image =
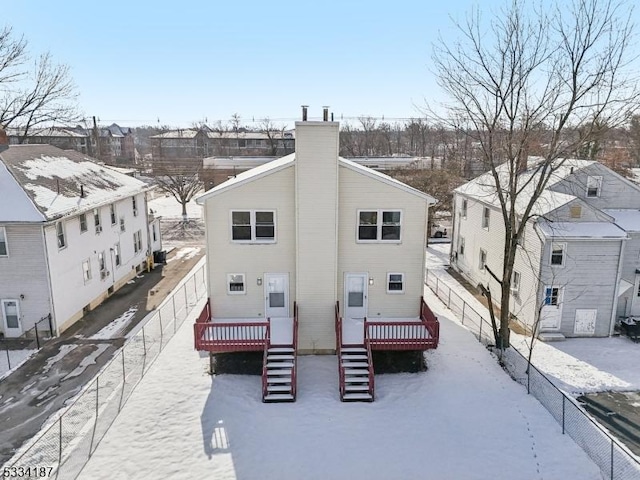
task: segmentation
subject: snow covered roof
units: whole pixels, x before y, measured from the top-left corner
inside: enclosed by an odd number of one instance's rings
[[[636,232],[640,232],[640,210],[634,209],[604,209],[603,212],[614,218],[614,221],[618,226],[626,231]]]
[[[154,139],[164,139],[162,138],[170,139],[168,138],[175,139],[192,139],[198,134],[198,130],[192,129],[180,129],[150,136],[149,138]]]
[[[274,156],[218,156],[216,157],[208,157],[203,159],[203,168],[208,169],[230,169],[235,167],[246,168],[254,168],[279,158]]]
[[[551,222],[544,220],[537,223],[542,233],[548,238],[561,239],[622,239],[627,238],[626,232],[613,223],[603,222]]]
[[[145,183],[100,164],[90,157],[72,150],[64,150],[48,145],[18,145],[11,146],[0,154],[0,163],[3,167],[0,171],[0,184],[4,199],[0,206],[0,221],[47,221],[88,210],[144,191],[149,188]],[[80,196],[82,186],[84,196]]]
[[[200,205],[203,205],[206,199],[228,190],[262,177],[272,174],[289,167],[294,164],[295,154],[291,154],[261,165],[241,173],[230,179],[209,190],[196,198],[196,202]]]
[[[544,215],[577,198],[573,195],[555,192],[550,188],[570,175],[597,162],[577,159],[566,159],[563,164],[551,174],[546,188],[534,206],[532,215]],[[496,207],[500,207],[495,180],[491,172],[487,172],[455,189],[455,192]],[[540,161],[540,157],[530,157],[528,161],[528,169],[519,175],[519,185],[526,185],[518,197],[516,204],[516,209],[519,213],[523,212],[532,196],[540,174],[536,168]],[[501,184],[507,186],[509,181],[509,163],[504,163],[496,168]]]

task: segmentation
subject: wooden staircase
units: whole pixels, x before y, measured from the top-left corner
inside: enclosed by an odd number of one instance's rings
[[[297,337],[298,325],[297,306],[294,302],[293,339],[293,343],[289,345],[275,345],[270,343],[270,330],[268,331],[264,350],[263,368],[262,375],[263,393],[262,398],[263,402],[292,402],[296,400],[297,373]]]
[[[366,336],[364,344],[343,344],[342,335],[342,319],[339,314],[339,304],[337,301],[335,310],[336,332],[336,348],[338,360],[340,398],[342,402],[353,401],[359,401],[374,402],[374,372],[370,345]]]

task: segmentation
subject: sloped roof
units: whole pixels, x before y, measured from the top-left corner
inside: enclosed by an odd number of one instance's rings
[[[154,139],[192,139],[198,134],[198,130],[192,129],[179,129],[181,130],[176,130],[162,133],[150,136],[149,138]]]
[[[72,150],[64,150],[48,145],[16,145],[0,153],[0,162],[6,167],[4,175],[0,172],[3,197],[5,185],[13,197],[9,202],[0,202],[0,221],[47,221],[89,210],[98,206],[116,201],[144,191],[149,188],[145,183],[100,164],[90,157]],[[85,196],[80,197],[81,185]],[[18,188],[26,195],[19,195]]]
[[[590,239],[620,239],[627,238],[626,232],[613,223],[605,222],[551,222],[544,220],[537,223],[543,233],[547,238],[562,239],[579,238]]]
[[[636,209],[604,209],[603,211],[614,218],[614,222],[620,227],[624,229],[625,231],[640,232],[640,210]]]
[[[575,159],[566,159],[563,164],[551,174],[546,188],[537,200],[531,213],[535,215],[544,215],[564,205],[577,198],[573,195],[553,191],[550,188],[570,175],[598,162]],[[455,189],[455,192],[499,208],[500,206],[495,180],[491,172],[487,172]],[[518,196],[516,203],[516,209],[518,213],[522,213],[534,192],[535,187],[540,176],[539,171],[535,168],[539,163],[541,159],[537,157],[529,157],[527,170],[519,175],[519,185],[526,185]],[[509,163],[504,163],[496,168],[501,184],[508,185],[509,173]]]
[[[254,180],[279,171],[283,169],[294,165],[295,159],[295,153],[291,154],[261,165],[241,173],[204,193],[195,199],[198,204],[202,205],[206,199],[218,194]],[[338,156],[339,165],[343,166],[364,175],[415,195],[425,200],[430,204],[435,203],[434,198],[389,176],[373,170]]]

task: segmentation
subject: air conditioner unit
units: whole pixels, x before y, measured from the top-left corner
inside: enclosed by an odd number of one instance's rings
[[[110,272],[106,270],[102,270],[101,272],[100,270],[100,276],[101,280],[103,280],[107,277],[109,276]]]
[[[97,235],[98,234],[102,232],[102,226],[98,225],[95,229]]]

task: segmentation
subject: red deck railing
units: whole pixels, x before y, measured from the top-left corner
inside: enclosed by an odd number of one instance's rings
[[[292,393],[295,401],[297,394],[297,363],[298,355],[297,357],[298,339],[298,307],[296,302],[294,302],[293,332],[293,339],[294,361],[294,367],[292,371]]]
[[[372,347],[371,340],[368,336],[368,332],[366,328],[364,334],[365,347],[367,351],[368,363],[368,378],[369,382],[368,384],[369,388],[368,392],[371,396],[371,401],[374,401],[375,395],[373,359],[372,356]],[[366,316],[364,320],[366,326]]]
[[[195,350],[201,350],[215,352],[258,351],[263,350],[267,339],[268,327],[268,322],[245,322],[241,323],[223,322],[194,323],[194,328]]]
[[[268,321],[265,334],[265,338],[263,354],[262,382],[262,394],[263,402],[267,395],[268,381],[267,369],[268,357],[268,351],[270,347],[270,323],[268,318]]]
[[[421,297],[420,312],[420,321],[367,321],[365,318],[365,335],[369,340],[372,349],[377,350],[424,350],[437,348],[439,340],[439,323],[436,317]]]

